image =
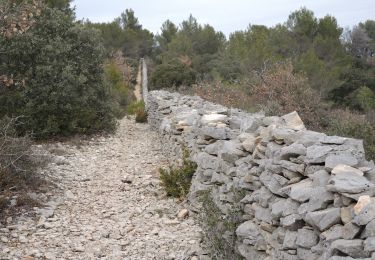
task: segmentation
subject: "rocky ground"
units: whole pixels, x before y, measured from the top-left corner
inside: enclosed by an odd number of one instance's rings
[[[183,205],[172,199],[166,198],[158,180],[157,171],[166,161],[161,152],[157,134],[149,129],[148,125],[135,124],[134,120],[126,119],[121,120],[118,133],[112,136],[95,138],[80,146],[64,144],[53,144],[48,146],[48,150],[53,154],[51,162],[43,172],[56,186],[53,192],[41,195],[32,194],[45,200],[45,208],[34,208],[37,217],[24,215],[16,218],[8,218],[6,225],[0,225],[0,259],[154,259],[194,259],[200,250],[201,232],[193,218],[186,215]]]

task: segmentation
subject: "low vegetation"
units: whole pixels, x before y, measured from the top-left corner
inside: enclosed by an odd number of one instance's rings
[[[135,121],[138,123],[146,123],[147,121],[147,113],[144,102],[142,101],[135,101],[131,103],[130,103],[128,107],[127,108],[127,113],[131,115],[135,115]]]
[[[105,66],[105,81],[110,91],[110,95],[112,100],[113,110],[116,118],[121,118],[126,115],[127,110],[127,106],[130,104],[133,97],[130,86],[126,84],[118,65],[112,60],[107,64]]]
[[[6,117],[0,120],[0,172],[1,176],[0,181],[0,185],[1,189],[5,189],[13,187],[21,188],[22,184],[26,183],[33,178],[33,174],[38,165],[33,157],[33,153],[31,149],[32,142],[30,136],[17,137],[16,130],[17,124],[19,123],[18,119],[11,119]]]
[[[138,123],[147,123],[148,118],[147,111],[146,112],[145,107],[141,107],[143,108],[139,108],[136,112],[135,121]]]
[[[228,259],[239,260],[244,259],[235,251],[236,230],[241,221],[242,212],[239,206],[239,202],[244,196],[236,198],[236,200],[228,215],[224,216],[212,198],[211,191],[205,191],[200,194],[199,202],[201,203],[201,209],[199,215],[200,224],[204,232],[204,237],[205,243],[208,247],[212,259]],[[239,195],[238,192],[233,194]]]
[[[365,116],[357,113],[354,113],[348,110],[335,110],[331,112],[329,121],[327,124],[327,133],[332,135],[336,135],[349,137],[363,139],[367,160],[375,160],[375,125],[366,120]]]
[[[173,197],[178,198],[182,198],[186,197],[189,191],[191,184],[193,176],[197,168],[197,164],[189,159],[189,152],[185,149],[181,166],[171,166],[167,169],[159,169],[160,177],[162,184],[166,191],[167,195]]]
[[[21,122],[15,118],[11,119],[6,117],[0,120],[0,203],[0,221],[1,223],[6,216],[19,207],[30,207],[37,206],[38,203],[26,194],[31,190],[36,190],[41,189],[41,187],[44,182],[36,173],[37,169],[43,166],[45,160],[39,156],[32,150],[32,142],[29,136],[18,137],[16,131],[17,125]],[[17,197],[17,204],[10,209],[9,208],[11,199],[15,196]]]

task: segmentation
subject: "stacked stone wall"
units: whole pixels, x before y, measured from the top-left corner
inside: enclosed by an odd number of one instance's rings
[[[199,197],[202,191],[208,191],[212,199],[220,210],[224,221],[238,202],[240,206],[239,218],[240,222],[235,231],[235,250],[246,259],[330,259],[334,260],[347,259],[370,259],[375,257],[375,164],[366,160],[362,141],[354,139],[328,135],[307,130],[296,112],[280,117],[268,117],[261,114],[249,114],[236,109],[231,109],[205,101],[198,97],[185,96],[164,91],[151,91],[147,97],[149,125],[161,135],[163,150],[174,164],[181,160],[183,149],[188,149],[193,160],[199,165],[194,177],[188,199],[193,210],[200,211]],[[239,201],[234,198],[241,194]]]

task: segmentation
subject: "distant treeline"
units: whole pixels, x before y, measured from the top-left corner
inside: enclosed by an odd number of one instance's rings
[[[192,15],[178,26],[167,19],[162,25],[159,34],[154,35],[142,26],[131,9],[127,10],[111,23],[102,23],[98,24],[87,21],[86,25],[100,29],[108,54],[121,49],[126,57],[137,60],[141,57],[148,57],[151,69],[151,87],[155,89],[168,88],[195,94],[199,94],[213,101],[250,110],[262,108],[268,114],[280,114],[297,110],[310,128],[365,139],[366,144],[374,144],[373,151],[368,154],[375,153],[375,131],[374,127],[375,117],[375,20],[368,20],[345,30],[339,26],[335,17],[328,15],[322,18],[317,18],[312,11],[302,8],[291,13],[285,22],[271,27],[260,25],[249,25],[246,30],[233,32],[227,39],[223,33],[208,24],[201,25]]]
[[[132,10],[127,10],[118,18],[111,23],[105,23],[97,24],[88,22],[86,23],[101,30],[105,46],[110,51],[121,49],[127,57],[136,59],[147,56],[153,59],[155,67],[151,82],[154,88],[163,88],[187,86],[200,81],[215,80],[230,82],[240,82],[247,78],[251,72],[257,71],[261,72],[276,63],[288,60],[292,62],[295,71],[306,76],[311,87],[316,90],[326,99],[364,111],[375,109],[375,20],[368,20],[353,27],[345,30],[338,25],[336,19],[329,15],[319,19],[315,17],[312,11],[303,8],[290,14],[286,22],[272,27],[268,27],[261,25],[249,25],[247,30],[233,32],[227,40],[223,33],[216,30],[208,24],[202,26],[192,15],[178,26],[168,20],[162,24],[160,34],[155,36],[141,25]]]

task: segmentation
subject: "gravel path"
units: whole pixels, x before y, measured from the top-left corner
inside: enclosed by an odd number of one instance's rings
[[[139,67],[136,80],[137,82],[134,88],[134,94],[136,98],[136,102],[137,101],[139,102],[143,100],[142,97],[142,90],[141,92],[142,86],[141,88],[142,80],[142,66],[140,63]]]
[[[48,146],[53,155],[53,162],[43,171],[58,187],[54,194],[43,195],[48,202],[45,209],[35,209],[38,213],[37,218],[23,217],[8,220],[7,226],[0,226],[0,259],[148,259],[191,259],[199,251],[201,231],[192,218],[177,218],[177,214],[184,208],[175,201],[165,197],[157,176],[157,169],[165,163],[165,159],[161,153],[157,134],[149,130],[148,125],[137,124],[126,118],[121,121],[117,134],[110,137],[97,137],[81,147],[57,144]]]

